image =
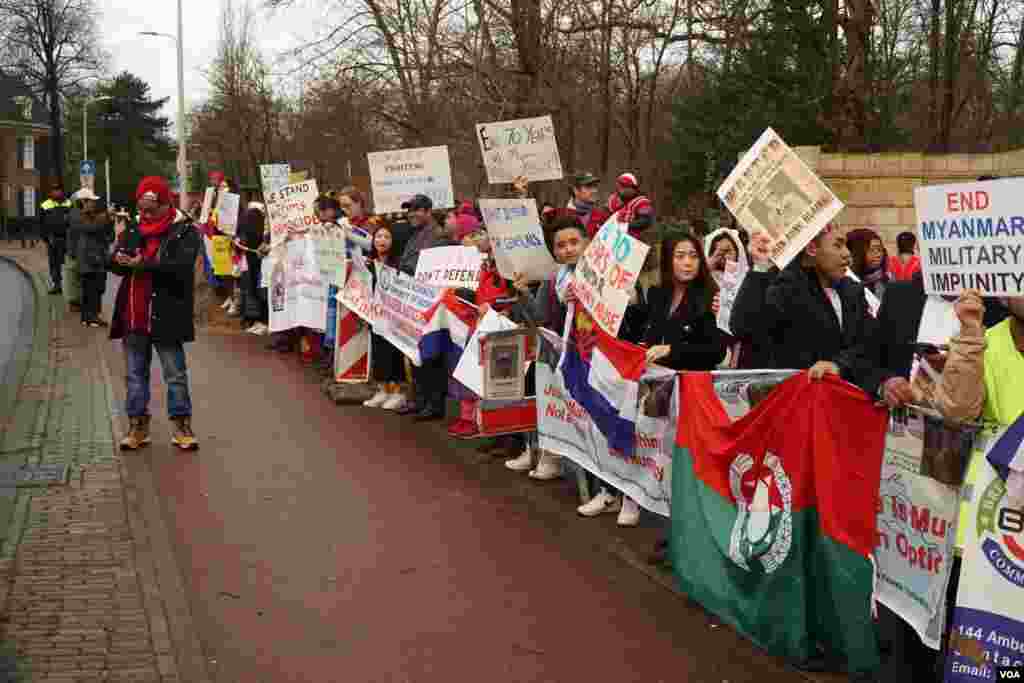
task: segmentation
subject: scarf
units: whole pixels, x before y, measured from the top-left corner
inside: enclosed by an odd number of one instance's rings
[[[863,283],[867,286],[872,287],[877,284],[886,282],[888,279],[888,275],[885,268],[881,266],[874,269],[866,270],[862,279]]]
[[[123,305],[127,310],[122,310],[121,315],[127,321],[127,333],[150,334],[151,304],[153,289],[152,272],[147,270],[136,270],[127,278],[128,294]],[[171,209],[162,217],[154,221],[140,223],[138,228],[142,239],[141,253],[144,265],[152,263],[157,259],[161,243],[178,216],[177,209]]]

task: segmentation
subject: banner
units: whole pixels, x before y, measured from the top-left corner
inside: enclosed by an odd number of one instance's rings
[[[712,372],[714,390],[730,420],[736,420],[744,416],[774,388],[797,373],[796,370],[779,369],[781,370],[726,370]]]
[[[511,183],[518,176],[526,177],[530,181],[558,180],[564,178],[551,115],[539,117],[491,123],[476,124],[476,131],[490,184]]]
[[[479,287],[480,269],[483,257],[482,253],[475,247],[455,246],[445,246],[425,249],[421,251],[417,263],[416,282],[438,288],[461,288],[475,290]]]
[[[318,196],[317,184],[315,180],[290,184],[266,196],[267,217],[270,223],[271,245],[277,247],[286,240],[290,232],[301,231],[319,222],[315,210],[315,203]]]
[[[920,255],[926,293],[957,295],[964,289],[976,289],[986,296],[1019,296],[1024,294],[1024,178],[1008,178],[992,181],[918,187],[914,191],[914,201],[919,225]]]
[[[232,266],[231,239],[224,235],[216,235],[211,238],[212,262],[215,277],[224,277],[232,275]]]
[[[568,458],[603,481],[617,488],[647,510],[663,516],[670,515],[671,477],[671,451],[675,430],[670,408],[675,380],[675,372],[655,367],[641,379],[641,390],[631,399],[638,402],[635,437],[635,447],[629,456],[614,452],[583,406],[573,399],[556,365],[561,352],[561,338],[547,330],[541,330],[541,352],[536,365],[536,380],[537,430],[540,448]]]
[[[518,199],[482,199],[479,203],[491,242],[496,266],[502,277],[513,281],[516,273],[522,274],[530,283],[546,280],[558,268],[547,246],[538,215],[536,200],[532,198]]]
[[[744,228],[751,233],[766,232],[773,237],[772,259],[779,268],[783,268],[843,209],[843,204],[803,161],[772,129],[768,128],[732,171],[717,191],[717,195]]]
[[[326,286],[317,263],[315,240],[309,237],[300,237],[288,241],[281,250],[283,259],[274,264],[271,278],[270,297],[270,332],[277,332],[296,327],[303,327],[322,331],[326,316]]]
[[[371,178],[374,209],[375,213],[402,212],[401,204],[417,194],[422,194],[432,199],[434,209],[453,207],[454,202],[449,155],[447,145],[390,151],[372,152],[367,155]]]
[[[221,194],[218,205],[218,219],[217,228],[226,235],[234,236],[236,233],[239,211],[240,196],[234,193],[226,192]]]
[[[418,283],[411,277],[391,267],[378,264],[377,285],[374,292],[373,309],[377,316],[374,322],[374,331],[390,342],[416,365],[421,365],[420,342],[426,332],[433,310],[442,297],[443,291]]]
[[[278,191],[288,184],[291,171],[290,164],[262,164],[260,167],[261,183],[264,196]]]
[[[340,304],[364,321],[372,325],[376,319],[373,307],[373,278],[361,254],[354,254],[350,271],[343,286],[337,295],[337,299]]]
[[[585,251],[574,273],[574,288],[577,297],[603,330],[613,336],[617,335],[634,286],[642,268],[650,247],[629,235],[627,227],[612,216],[602,227]]]
[[[999,677],[998,668],[1024,667],[1024,511],[1008,505],[1006,484],[989,461],[989,457],[1012,432],[1011,428],[996,434],[989,434],[975,452],[974,458],[980,458],[971,511],[966,517],[965,542],[959,586],[950,637],[950,650],[944,683],[975,683],[979,681],[1014,680]],[[1020,449],[1019,443],[1012,448]]]
[[[884,459],[882,465],[877,519],[878,539],[874,554],[877,576],[876,599],[913,627],[925,645],[939,650],[945,617],[945,595],[953,560],[958,494],[957,487],[941,483],[921,473],[925,452],[926,418],[912,407],[893,415],[886,438]],[[940,423],[933,428],[944,429]]]

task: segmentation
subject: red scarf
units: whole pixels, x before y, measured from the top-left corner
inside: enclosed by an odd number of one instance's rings
[[[122,318],[127,321],[127,333],[150,334],[151,304],[153,290],[152,271],[139,270],[132,273],[125,284],[128,288],[128,295],[124,300],[123,305],[127,310],[121,310]],[[160,244],[177,217],[177,211],[172,207],[164,216],[151,222],[139,223],[139,231],[142,237],[141,253],[144,263],[152,263],[157,260]]]

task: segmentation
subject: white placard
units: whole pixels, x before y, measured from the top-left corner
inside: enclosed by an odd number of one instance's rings
[[[614,215],[602,227],[585,251],[574,273],[573,285],[576,296],[600,327],[613,336],[617,335],[634,286],[650,247],[629,235],[627,225],[620,223]]]
[[[272,246],[276,246],[284,242],[290,233],[302,232],[318,222],[315,210],[315,203],[318,196],[317,184],[315,180],[307,180],[287,185],[266,196],[267,214],[270,224]]]
[[[374,315],[373,331],[388,340],[416,366],[421,366],[419,343],[425,333],[430,320],[428,314],[441,298],[444,291],[417,282],[412,278],[394,268],[378,263],[376,287],[374,291],[373,309]]]
[[[526,177],[530,181],[558,180],[564,178],[551,115],[541,117],[477,124],[476,133],[490,184],[511,183],[518,176]]]
[[[373,282],[372,275],[361,253],[355,251],[353,255],[351,272],[336,296],[337,300],[345,307],[364,321],[372,325],[376,321],[373,304]]]
[[[717,191],[717,195],[744,228],[751,233],[766,232],[774,239],[771,258],[779,268],[783,268],[843,209],[843,204],[803,161],[772,129],[768,128],[740,161]]]
[[[960,323],[956,315],[953,302],[945,300],[941,297],[933,295],[926,298],[918,331],[917,341],[921,344],[930,344],[935,346],[944,347],[948,345],[950,339],[960,332]]]
[[[540,222],[535,198],[519,199],[480,199],[479,203],[491,242],[496,266],[502,277],[513,281],[516,272],[524,275],[529,282],[545,281],[557,268],[546,243]]]
[[[427,248],[421,251],[417,264],[416,282],[438,288],[461,288],[474,290],[478,289],[482,257],[481,252],[475,247],[453,246]]]
[[[236,234],[238,218],[240,197],[238,194],[226,192],[221,194],[218,209],[218,221],[217,228],[223,233],[230,236],[234,236]]]
[[[717,327],[729,334],[733,334],[730,327],[731,315],[736,296],[749,269],[745,248],[736,231],[725,228],[721,228],[709,234],[704,240],[706,258],[710,260],[713,255],[711,250],[719,235],[726,235],[736,250],[738,258],[734,261],[727,261],[719,283],[720,308],[716,318]],[[663,254],[661,258],[672,258],[672,255]]]
[[[914,190],[922,271],[926,294],[957,295],[964,289],[976,289],[987,296],[1019,296],[1024,294],[1024,178],[1009,178],[993,181],[919,187]]]
[[[417,194],[424,194],[432,200],[434,208],[448,208],[454,206],[454,202],[449,155],[447,145],[390,151],[372,152],[367,155],[369,165],[374,208],[376,213],[402,212],[401,204]]]
[[[284,261],[275,263],[271,278],[270,297],[270,331],[276,332],[295,327],[303,327],[323,331],[326,318],[326,285],[319,270],[315,240],[311,237],[302,237],[288,241],[281,249]]]
[[[262,189],[265,196],[278,191],[289,184],[289,178],[291,171],[290,164],[261,164],[260,168]]]

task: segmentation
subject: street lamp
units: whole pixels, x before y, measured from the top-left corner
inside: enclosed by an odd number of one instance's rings
[[[87,115],[88,105],[96,102],[113,100],[113,96],[101,96],[85,100],[83,107],[83,161],[88,161],[88,148],[87,125]]]
[[[140,35],[165,37],[174,40],[177,46],[178,105],[177,128],[178,145],[177,166],[180,187],[179,206],[183,211],[187,207],[186,184],[186,172],[187,166],[184,127],[185,110],[184,105],[183,40],[182,0],[177,0],[177,36],[165,33],[149,31],[140,32]]]

